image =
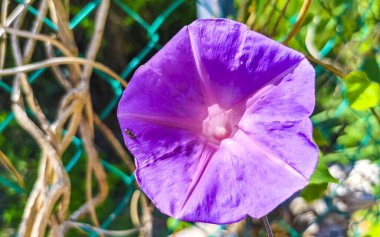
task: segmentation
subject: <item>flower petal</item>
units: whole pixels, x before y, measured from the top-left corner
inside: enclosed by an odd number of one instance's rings
[[[163,119],[168,118],[193,118],[199,121],[205,117],[207,112],[204,100],[204,95],[202,91],[202,87],[194,60],[191,56],[192,52],[186,27],[172,38],[172,40],[166,44],[164,48],[157,53],[151,60],[137,70],[125,91],[120,102],[123,106],[119,106],[118,115],[126,114],[150,116]]]
[[[265,85],[271,82],[279,77],[283,77],[287,72],[293,68],[304,58],[303,55],[272,40],[264,36],[249,30],[245,25],[226,19],[210,19],[208,20],[198,20],[188,26],[193,52],[197,66],[206,89],[213,99],[223,108],[229,108],[253,94]]]
[[[277,156],[276,154],[262,146],[242,131],[238,130],[232,139],[226,141],[225,147],[230,151],[232,166],[236,173],[236,180],[235,184],[240,187],[241,194],[244,198],[244,202],[246,209],[246,213],[255,218],[260,218],[267,214],[297,191],[305,187],[308,181],[300,172]]]
[[[292,121],[307,118],[310,116],[314,108],[315,102],[315,75],[314,70],[307,60],[304,59],[284,77],[271,84],[266,85],[246,102],[247,111],[243,117],[243,119],[246,117],[252,120],[256,120],[283,121],[283,120]]]
[[[197,170],[200,157],[202,157],[205,147],[204,141],[200,139],[191,131],[145,121],[130,118],[120,118],[121,129],[129,129],[133,133],[134,137],[130,137],[127,133],[123,133],[126,146],[134,156],[136,164],[136,178],[141,188],[161,211],[172,216],[179,212],[186,192],[190,186],[193,179],[194,174]]]
[[[309,118],[314,106],[314,71],[308,62],[304,60],[288,75],[275,85],[272,85],[262,90],[265,92],[256,95],[247,102],[249,107],[244,114],[238,125],[240,129],[250,136],[262,146],[271,151],[277,156],[292,166],[306,177],[309,178],[315,167],[318,157],[318,150],[312,140],[312,124]]]
[[[301,189],[307,184],[308,180],[301,173],[269,151],[263,148],[246,134],[240,130],[235,133],[233,138],[223,140],[219,148],[210,159],[196,186],[188,197],[181,212],[176,217],[183,220],[190,221],[200,221],[219,224],[225,224],[235,222],[241,220],[248,214],[253,217],[260,218],[268,213],[293,194]]]
[[[201,167],[203,168],[202,172],[195,173],[197,180],[196,185],[190,188],[186,194],[186,199],[184,200],[182,210],[175,217],[182,220],[194,222],[204,222],[218,224],[226,224],[236,222],[244,218],[247,214],[245,206],[245,198],[241,195],[240,190],[236,183],[235,173],[232,167],[232,158],[229,151],[225,148],[219,148],[212,156],[208,156],[207,163],[203,163]]]

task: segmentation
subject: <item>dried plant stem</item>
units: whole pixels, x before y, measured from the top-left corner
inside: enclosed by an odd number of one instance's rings
[[[152,237],[153,235],[153,225],[152,208],[149,207],[148,202],[145,196],[146,195],[141,195],[140,197],[142,209],[142,220],[144,224],[143,231],[140,235],[142,237]]]
[[[268,235],[268,237],[273,237],[273,233],[269,222],[267,216],[264,216],[262,219],[264,223],[265,228]]]
[[[0,70],[0,76],[4,76],[13,75],[19,73],[24,73],[56,65],[69,64],[75,64],[75,63],[79,64],[90,65],[95,68],[109,75],[116,80],[123,86],[126,87],[127,83],[118,75],[109,68],[103,64],[90,60],[82,58],[72,57],[56,57],[58,58],[53,58],[41,61],[42,62],[32,63],[16,67],[15,68],[11,68]]]
[[[16,78],[13,88],[12,99],[13,104],[12,107],[13,111],[15,114],[16,120],[21,123],[19,124],[23,127],[26,123],[28,125],[25,127],[27,132],[31,135],[41,148],[44,144],[45,135],[43,133],[34,122],[30,119],[28,117],[23,107],[23,102],[21,96],[21,92],[19,84],[19,79]]]
[[[44,134],[28,117],[28,116],[22,107],[22,103],[19,82],[16,78],[12,99],[14,103],[12,107],[16,118],[20,125],[33,136],[40,146],[43,152],[37,180],[35,184],[32,192],[29,196],[25,209],[22,221],[19,228],[19,236],[44,236],[47,224],[47,217],[51,215],[52,210],[57,201],[61,198],[61,204],[58,210],[58,215],[63,217],[67,215],[70,192],[70,181],[57,153]],[[49,171],[48,166],[50,166],[50,176],[47,172]]]
[[[110,4],[110,0],[103,0],[100,5],[96,14],[95,25],[95,31],[86,52],[86,58],[89,60],[95,60],[98,51],[100,47],[101,40],[103,36],[104,29],[108,13]],[[83,70],[83,79],[88,82],[91,75],[92,68],[91,65],[85,65],[84,69]]]
[[[47,4],[48,4],[50,16],[51,21],[55,24],[57,25],[58,23],[57,15],[53,0],[49,0]]]
[[[304,0],[304,1],[298,16],[296,22],[290,31],[290,32],[286,38],[283,42],[284,45],[288,45],[289,41],[298,33],[302,26],[304,21],[306,18],[307,13],[311,5],[312,1],[313,0]]]
[[[5,63],[6,49],[6,35],[2,36],[0,34],[0,69],[2,69],[3,68]],[[6,23],[7,14],[8,6],[9,3],[8,0],[4,0],[1,6],[1,13],[0,20],[0,24],[5,25]]]
[[[54,72],[55,77],[57,80],[61,85],[63,87],[68,91],[68,90],[72,89],[72,85],[71,85],[70,81],[66,80],[66,78],[60,69],[59,66],[53,66],[51,67],[53,74]],[[45,46],[46,54],[49,59],[52,58],[56,57],[52,45],[48,43],[45,43]]]
[[[263,33],[267,33],[266,31],[268,28],[271,20],[272,20],[274,12],[275,12],[276,6],[278,4],[278,0],[275,0],[274,5],[273,3],[272,8],[263,27],[263,28],[259,31]]]
[[[270,4],[272,0],[266,0],[265,3],[265,4],[262,10],[260,11],[262,12],[256,12],[260,15],[264,15],[265,12]],[[253,28],[254,31],[259,31],[259,24],[256,24]],[[278,0],[274,0],[276,1]]]
[[[89,158],[89,165],[88,169],[92,168],[95,176],[99,184],[99,194],[91,201],[89,201],[83,205],[75,212],[71,215],[70,220],[76,220],[80,217],[87,213],[92,211],[93,207],[104,201],[108,194],[108,188],[105,171],[99,161],[98,153],[93,142],[93,136],[90,130],[90,126],[85,122],[82,121],[80,128],[81,135],[86,152]],[[86,185],[89,186],[91,185],[87,177]],[[89,191],[87,191],[87,195],[90,195]]]
[[[75,55],[71,53],[69,49],[63,44],[59,41],[46,35],[34,33],[30,33],[30,32],[17,29],[13,28],[5,27],[4,25],[0,25],[0,29],[4,30],[6,33],[14,35],[25,38],[37,40],[46,42],[51,44],[58,48],[64,55],[72,57],[75,57]]]
[[[56,132],[58,134],[60,134],[64,125],[68,118],[70,121],[68,128],[67,127],[66,132],[59,147],[62,155],[64,150],[65,151],[71,142],[74,136],[78,129],[79,125],[82,115],[83,106],[84,106],[83,102],[75,100],[71,105],[65,112],[63,116],[59,119],[56,121],[58,122]]]
[[[60,38],[62,42],[71,53],[72,55],[76,56],[78,55],[78,51],[73,32],[69,27],[69,13],[68,8],[65,8],[65,4],[60,0],[52,0],[53,4],[50,7],[50,9],[54,9],[53,12],[57,18],[58,32]],[[75,65],[69,65],[69,74],[70,80],[73,86],[77,85],[81,79],[81,73],[79,68]]]
[[[47,12],[47,7],[46,0],[41,0],[38,10],[38,14],[36,19],[33,23],[32,29],[31,32],[33,34],[40,32],[41,29],[43,25],[43,18],[46,16]],[[24,63],[29,62],[31,58],[34,51],[35,46],[36,42],[34,39],[29,38],[25,45],[23,57]]]
[[[86,171],[86,195],[87,203],[89,203],[88,208],[89,206],[88,211],[90,215],[92,223],[97,227],[101,226],[100,225],[96,214],[95,206],[93,202],[92,187],[92,177],[94,164],[93,163],[93,157],[89,157],[88,159]]]
[[[89,225],[84,223],[69,221],[67,221],[66,224],[68,227],[72,227],[76,228],[81,231],[83,231],[83,229],[87,229],[95,232],[99,234],[103,234],[107,236],[114,236],[119,237],[117,236],[123,237],[128,236],[134,234],[139,231],[140,227],[127,230],[106,230]]]
[[[131,220],[135,227],[136,226],[140,226],[141,224],[138,213],[138,203],[141,195],[141,191],[139,190],[135,190],[131,198],[130,205],[130,212]]]
[[[2,164],[16,179],[18,184],[23,188],[25,188],[25,184],[23,180],[22,176],[13,165],[9,158],[0,150],[0,164]]]
[[[62,237],[70,227],[91,229],[101,235],[125,236],[141,230],[141,236],[152,236],[152,210],[143,194],[138,198],[142,211],[142,223],[147,223],[144,227],[125,231],[106,231],[98,228],[99,224],[95,208],[106,199],[109,191],[105,171],[99,160],[99,156],[95,143],[94,124],[98,127],[108,141],[130,170],[134,171],[135,167],[131,159],[111,130],[103,123],[93,110],[89,86],[93,69],[97,69],[110,76],[126,88],[127,83],[117,74],[106,66],[96,61],[96,57],[101,44],[110,5],[110,0],[103,0],[97,8],[94,33],[86,50],[85,58],[79,58],[73,32],[69,25],[69,0],[40,0],[38,8],[38,13],[28,31],[21,30],[27,7],[33,0],[27,0],[13,11],[7,19],[7,8],[9,0],[4,0],[2,5],[0,23],[0,38],[4,32],[10,35],[12,51],[16,67],[4,69],[0,68],[0,77],[14,75],[12,98],[12,109],[20,126],[30,134],[37,143],[41,151],[40,162],[37,179],[29,196],[18,232],[18,236],[29,237],[43,237],[48,230],[48,236]],[[86,175],[86,202],[77,210],[72,213],[67,222],[71,187],[70,181],[62,163],[61,159],[72,140],[78,132],[88,159]],[[66,91],[62,98],[54,121],[48,121],[37,99],[28,79],[27,72],[52,66],[54,76]],[[40,34],[43,27],[43,19],[49,13],[58,27],[58,37]],[[38,41],[43,42],[46,49],[47,59],[39,62],[29,63],[34,53]],[[89,214],[94,226],[75,222],[78,218]],[[0,45],[0,65],[4,64],[6,42],[2,41]],[[37,119],[36,123],[26,112],[26,105],[30,108]],[[93,198],[93,181],[97,183],[98,191]],[[26,42],[21,49],[18,37],[26,38]],[[63,57],[56,57],[55,49],[59,50]],[[14,26],[9,29],[10,22],[14,22]],[[59,65],[68,65],[60,68]]]
[[[93,223],[97,226],[99,226],[95,210],[95,206],[104,201],[108,194],[108,186],[106,178],[106,174],[99,160],[98,154],[94,142],[94,118],[90,94],[88,93],[86,102],[84,105],[84,115],[80,124],[79,128],[86,152],[88,155],[88,160],[86,180],[86,191],[87,203],[82,206],[76,213],[78,217],[88,212],[89,212]],[[86,54],[86,61],[94,61],[99,49],[110,4],[110,0],[105,0],[101,2],[96,14],[95,25],[95,32],[88,47]],[[89,91],[89,81],[94,64],[86,64],[82,72],[81,79],[85,84],[85,88]],[[93,200],[92,195],[92,172],[95,176],[99,186],[99,193]],[[62,6],[61,1],[56,0],[56,3],[58,20],[60,18],[58,14]],[[109,69],[109,73],[113,74],[113,71]],[[121,79],[116,73],[113,75]],[[66,17],[65,15],[61,15],[61,17]],[[71,219],[75,220],[72,215]]]
[[[18,231],[19,236],[28,236],[39,237],[45,234],[49,218],[52,213],[54,206],[58,205],[56,213],[61,221],[66,217],[70,198],[70,182],[66,172],[62,164],[54,143],[56,136],[50,129],[46,118],[33,94],[32,90],[27,79],[26,74],[22,73],[18,73],[15,77],[13,85],[12,100],[13,103],[12,108],[16,119],[22,128],[23,128],[32,135],[40,147],[42,152],[41,163],[38,174],[38,177],[31,194],[30,194],[24,211],[23,218]],[[16,35],[12,35],[11,40],[14,58],[17,66],[22,66],[23,63],[27,63],[30,59],[30,54],[34,53],[35,44],[27,44],[26,53],[23,58]],[[36,115],[42,128],[42,130],[30,119],[25,111],[22,95],[25,95],[27,103]],[[24,14],[21,14],[16,23],[16,28],[21,25]],[[35,20],[34,26],[38,25],[41,18]],[[39,31],[41,27],[34,27],[35,31]]]
[[[242,21],[244,20],[247,9],[247,6],[248,0],[243,0],[240,2],[240,6],[239,7],[237,20],[240,22],[244,22]]]
[[[61,0],[52,0],[54,4],[53,5],[55,9],[54,13],[56,14],[58,27],[58,33],[61,40],[64,44],[70,51],[73,55],[77,55],[78,50],[75,42],[74,35],[72,31],[69,27],[69,11],[65,7]]]
[[[26,8],[30,1],[23,1],[26,3],[23,5],[18,5],[12,12],[5,20],[6,21],[2,22],[3,25],[8,26],[12,24],[15,20],[16,19],[24,13]],[[2,7],[2,14],[5,15],[7,6],[8,0],[3,0]],[[3,29],[0,29],[0,37],[3,35],[4,31]]]
[[[317,64],[318,64],[323,67],[327,70],[338,76],[343,79],[348,75],[342,72],[338,69],[330,65],[323,62],[308,54],[305,54],[306,58],[311,61]]]
[[[100,119],[97,115],[96,116],[95,114],[94,119],[95,124],[103,134],[105,137],[109,142],[115,151],[123,161],[131,172],[135,171],[135,166],[131,158],[127,153],[124,148],[117,139],[112,132]]]
[[[152,234],[153,227],[152,208],[150,207],[149,206],[146,198],[144,194],[141,193],[141,191],[137,190],[133,193],[131,200],[131,205],[130,212],[132,223],[136,226],[141,226],[140,217],[139,219],[138,212],[138,208],[139,200],[141,205],[142,211],[142,223],[144,223],[144,227],[142,228],[139,236],[144,237],[151,237],[153,233]]]
[[[246,22],[247,27],[250,29],[252,29],[254,25],[256,17],[256,13],[255,10],[252,10],[252,11],[249,16]]]
[[[27,74],[21,73],[16,76],[20,79],[20,83],[21,87],[24,92],[28,105],[35,114],[38,119],[41,126],[45,132],[50,135],[50,138],[53,138],[52,132],[50,129],[49,124],[37,101],[34,96],[31,88],[27,79]],[[27,54],[22,55],[22,51],[20,48],[17,37],[13,34],[11,38],[12,48],[14,53],[13,55],[16,62],[17,66],[21,66],[25,63],[29,63],[31,56],[30,56],[34,51],[36,45],[28,41],[25,46]],[[43,20],[39,16],[34,22],[33,30],[35,33],[41,29],[39,26],[39,22]],[[22,20],[20,17],[17,21],[17,26],[21,25]],[[40,8],[43,8],[44,6],[40,4]]]
[[[274,36],[276,32],[278,27],[281,20],[284,16],[286,12],[288,6],[290,2],[290,0],[287,0],[283,8],[280,13],[279,17],[278,17],[272,30],[270,34],[268,35],[271,37],[273,37]]]
[[[38,102],[35,98],[34,93],[31,87],[25,74],[20,74],[20,79],[21,87],[24,93],[25,97],[25,98],[30,109],[33,111],[37,118],[39,122],[40,126],[43,130],[49,137],[52,144],[56,147],[58,146],[57,142],[56,137],[53,130],[52,130],[48,121],[40,106]]]

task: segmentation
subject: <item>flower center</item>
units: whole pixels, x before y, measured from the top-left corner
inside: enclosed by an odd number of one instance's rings
[[[221,140],[228,137],[230,135],[230,131],[229,130],[228,131],[226,127],[222,126],[216,126],[215,131],[214,129],[214,134],[213,134],[216,139]]]
[[[203,132],[204,136],[214,142],[218,142],[218,143],[224,139],[229,138],[232,132],[232,128],[233,124],[228,112],[219,107],[219,105],[215,104],[209,107],[208,108],[208,116],[204,119],[203,124]]]

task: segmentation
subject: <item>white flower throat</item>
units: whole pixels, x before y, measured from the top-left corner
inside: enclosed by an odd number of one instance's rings
[[[203,121],[203,131],[202,131],[206,138],[210,139],[214,142],[219,142],[226,138],[230,137],[233,131],[233,122],[234,122],[231,116],[230,115],[230,110],[225,110],[221,108],[218,104],[214,104],[208,107],[208,115]]]

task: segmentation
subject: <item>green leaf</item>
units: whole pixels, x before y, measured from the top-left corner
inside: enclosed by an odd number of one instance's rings
[[[170,217],[170,218],[167,219],[167,227],[168,229],[174,231],[172,232],[177,232],[190,227],[193,225],[191,223],[178,220]]]
[[[311,177],[309,184],[322,184],[326,183],[326,184],[330,182],[334,183],[338,183],[338,182],[330,173],[327,166],[325,164],[322,160],[321,157],[319,160],[315,171]]]
[[[364,59],[361,66],[361,70],[365,72],[370,80],[373,81],[380,83],[380,71],[379,64],[378,64],[374,53],[370,53],[372,54],[367,55]]]
[[[346,78],[346,86],[347,88],[346,97],[350,104],[353,109],[360,110],[364,110],[376,106],[380,98],[380,84],[376,82],[371,82],[365,73],[360,71],[354,71],[349,74]]]
[[[322,198],[326,189],[327,189],[328,183],[323,183],[321,184],[309,184],[307,187],[303,189],[301,193],[301,197],[305,199],[305,201],[310,202],[321,198],[321,196]]]
[[[323,159],[319,159],[315,172],[313,174],[307,187],[302,190],[301,195],[307,202],[311,202],[320,198],[324,195],[324,193],[328,186],[328,183],[333,182],[331,183],[336,183],[338,182],[330,173],[327,166],[326,166],[322,160]]]

